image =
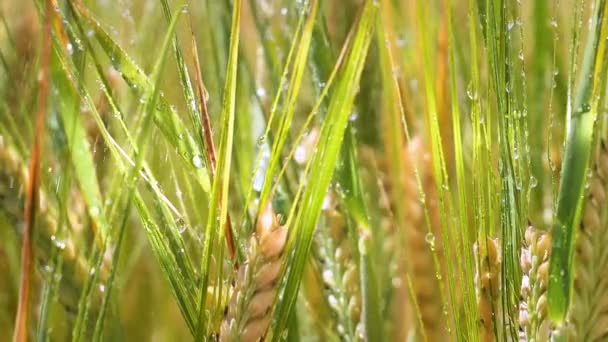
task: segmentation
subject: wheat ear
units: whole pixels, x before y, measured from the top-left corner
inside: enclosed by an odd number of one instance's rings
[[[336,205],[333,194],[328,194],[329,206],[323,210],[324,223],[320,228],[317,237],[317,243],[319,247],[321,261],[322,277],[324,283],[329,304],[336,318],[336,330],[341,339],[349,341],[360,340],[362,331],[359,326],[361,311],[361,294],[359,280],[359,271],[356,252],[352,242],[348,237],[348,229],[346,220]]]
[[[283,254],[287,238],[287,228],[280,225],[272,208],[268,205],[259,216],[256,225],[256,234],[250,239],[245,262],[239,270],[234,289],[220,331],[220,341],[231,341],[254,342],[263,338],[270,324],[272,307],[277,291],[277,287],[283,262]]]
[[[551,248],[551,234],[537,230],[530,223],[525,232],[525,240],[521,251],[520,262],[522,271],[521,296],[519,320],[520,327],[525,340],[531,342],[546,341],[549,339],[551,331],[551,324],[547,317],[547,287],[548,281],[549,259]]]
[[[440,231],[441,227],[434,179],[431,170],[432,165],[429,153],[425,150],[419,137],[413,137],[407,147],[402,150],[403,155],[401,169],[400,181],[402,186],[403,198],[398,198],[393,189],[393,185],[386,181],[386,189],[391,205],[392,212],[396,213],[400,212],[404,214],[406,250],[403,256],[405,263],[404,267],[413,279],[413,290],[423,327],[421,332],[429,341],[442,340],[446,338],[445,319],[443,315],[443,307],[440,281],[437,275],[435,257],[439,259],[439,265],[444,262],[443,253],[440,242],[435,237],[441,237]],[[429,217],[430,231],[427,226],[425,210]],[[420,194],[420,189],[418,185],[417,174],[419,178],[421,188],[425,195]],[[396,210],[398,206],[402,206],[403,210]],[[410,318],[416,317],[404,312]],[[424,202],[420,199],[424,195]]]
[[[587,192],[578,237],[575,259],[574,297],[569,314],[569,320],[572,326],[572,340],[589,341],[608,341],[608,227],[605,220],[606,212],[606,188],[608,181],[608,151],[604,142],[602,142],[595,163]]]
[[[474,251],[477,260],[475,281],[477,294],[477,299],[480,327],[480,341],[485,342],[495,341],[495,327],[496,315],[500,290],[500,271],[502,259],[498,240],[489,238],[485,239],[482,238],[482,243],[475,243],[474,247]]]

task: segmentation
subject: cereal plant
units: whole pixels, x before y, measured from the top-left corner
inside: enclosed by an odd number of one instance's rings
[[[608,341],[608,17],[606,0],[75,0],[3,0],[0,11],[0,340],[25,341],[474,341]]]

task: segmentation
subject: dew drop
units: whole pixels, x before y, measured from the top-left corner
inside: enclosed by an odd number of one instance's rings
[[[99,216],[100,212],[100,208],[97,206],[91,206],[89,211],[89,215],[90,213],[91,217],[95,217]]]
[[[425,241],[428,243],[432,250],[434,250],[435,246],[435,236],[432,232],[428,232],[425,237]]]
[[[258,146],[260,146],[264,144],[266,139],[265,135],[263,135],[259,137],[257,141]]]
[[[323,281],[329,285],[332,286],[334,283],[334,276],[332,271],[328,269],[325,269],[322,274]]]
[[[469,99],[473,100],[473,101],[477,99],[477,91],[474,89],[473,82],[470,82],[467,87],[467,95],[469,98]]]
[[[294,153],[294,160],[299,164],[303,164],[306,162],[307,158],[307,152],[305,147],[301,145],[299,145],[296,149]]]
[[[56,239],[58,240],[53,240],[55,247],[60,250],[64,250],[66,246],[66,244],[65,240]]]
[[[199,169],[203,167],[203,160],[201,156],[197,154],[192,157],[192,163],[195,168]]]
[[[537,178],[531,175],[530,178],[529,182],[530,186],[530,188],[536,188],[538,184],[538,182]]]
[[[336,308],[338,307],[338,299],[333,295],[329,295],[328,298],[328,304],[333,307]]]
[[[266,89],[262,87],[258,87],[256,90],[256,95],[261,98],[265,98],[266,96]]]
[[[589,112],[591,109],[591,105],[589,103],[585,103],[582,107],[582,112]]]

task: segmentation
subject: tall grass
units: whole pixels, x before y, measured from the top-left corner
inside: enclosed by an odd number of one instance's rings
[[[0,3],[0,274],[0,330],[15,341],[189,340],[206,341],[447,341],[602,341],[608,339],[608,286],[602,275],[606,268],[606,150],[608,3],[604,0],[517,1],[509,0],[381,0],[151,1],[10,0]]]

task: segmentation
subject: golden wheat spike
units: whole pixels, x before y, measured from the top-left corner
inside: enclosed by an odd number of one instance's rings
[[[608,281],[606,277],[608,273],[608,230],[605,219],[606,211],[606,188],[608,181],[608,151],[604,142],[601,142],[593,173],[588,183],[589,185],[582,215],[575,257],[575,265],[574,296],[569,314],[569,319],[571,326],[569,330],[572,340],[589,341],[608,341]]]
[[[244,265],[240,268],[226,314],[222,322],[220,330],[220,341],[231,341],[254,342],[263,338],[269,326],[271,318],[272,305],[276,296],[278,281],[283,260],[283,254],[287,238],[287,230],[285,226],[280,226],[275,213],[270,205],[259,214],[256,226],[256,234],[251,238]]]
[[[391,208],[393,213],[403,212],[405,240],[407,244],[402,261],[405,265],[399,266],[403,271],[410,273],[416,303],[422,325],[420,335],[425,336],[428,341],[442,340],[446,339],[447,321],[443,313],[443,306],[440,280],[438,279],[435,261],[435,256],[442,266],[445,262],[441,241],[441,226],[437,195],[432,170],[432,160],[420,137],[413,137],[407,147],[402,150],[402,161],[400,179],[403,194],[401,199],[394,191],[394,185],[387,181],[386,188]],[[408,320],[416,320],[415,308],[405,309],[404,303],[396,303],[396,310],[406,316]],[[396,338],[401,339],[405,338],[405,331],[396,327]],[[429,219],[430,229],[427,225],[425,209]],[[418,184],[416,174],[418,174],[420,184]],[[404,210],[395,210],[400,206]],[[413,322],[406,322],[407,327]]]

